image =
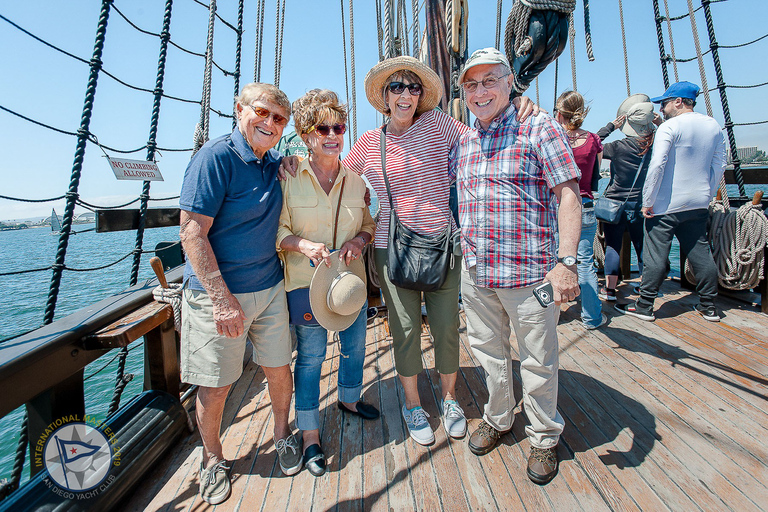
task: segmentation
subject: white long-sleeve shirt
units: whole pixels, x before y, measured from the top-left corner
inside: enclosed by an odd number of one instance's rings
[[[687,112],[665,121],[658,129],[655,136],[650,163],[642,194],[642,203],[644,207],[652,207],[655,215],[675,213],[708,207],[710,200],[715,194],[725,169],[726,158],[725,139],[719,124],[711,117],[695,112]]]

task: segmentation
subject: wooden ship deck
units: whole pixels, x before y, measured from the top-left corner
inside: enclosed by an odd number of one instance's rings
[[[563,306],[559,328],[561,361],[559,407],[567,425],[558,450],[562,460],[559,475],[544,488],[529,482],[525,470],[529,446],[523,431],[526,419],[520,408],[519,366],[515,368],[518,403],[514,430],[489,454],[479,458],[469,451],[466,440],[447,439],[438,413],[439,380],[433,369],[420,377],[421,396],[437,439],[433,446],[423,448],[408,437],[400,413],[404,398],[398,383],[384,314],[369,323],[364,378],[364,400],[379,406],[383,416],[373,423],[343,415],[336,407],[337,344],[329,344],[321,385],[322,446],[329,459],[329,472],[317,479],[304,470],[292,477],[283,477],[275,458],[270,403],[263,371],[251,363],[229,395],[222,428],[225,454],[233,460],[233,495],[215,510],[269,511],[328,510],[763,510],[768,509],[768,317],[753,306],[723,298],[718,301],[725,318],[718,324],[707,322],[691,309],[697,298],[672,281],[666,281],[657,304],[657,320],[652,324],[619,314],[607,303],[604,308],[611,321],[600,330],[588,331],[580,323],[577,305]],[[123,510],[180,511],[212,508],[198,498],[199,438],[197,432],[187,436],[138,488]],[[470,351],[462,314],[460,370],[456,393],[473,429],[480,420],[487,393],[482,370]],[[432,368],[433,354],[427,326],[422,333],[424,367]]]

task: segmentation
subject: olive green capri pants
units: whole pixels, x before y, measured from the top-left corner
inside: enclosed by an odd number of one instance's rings
[[[375,249],[375,263],[389,315],[389,325],[392,336],[396,370],[402,377],[411,377],[423,371],[421,348],[421,292],[397,287],[391,283],[387,277],[387,249]],[[457,372],[459,367],[459,330],[458,304],[461,275],[461,256],[454,255],[454,268],[449,270],[443,286],[437,291],[424,293],[431,334],[433,338],[435,357],[435,367],[440,374],[449,374]]]

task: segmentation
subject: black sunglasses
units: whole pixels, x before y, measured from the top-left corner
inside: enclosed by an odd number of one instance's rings
[[[315,130],[322,136],[326,136],[330,135],[332,129],[336,135],[341,135],[345,134],[346,130],[346,124],[342,124],[326,125],[317,125],[313,127],[310,131]]]
[[[402,82],[391,82],[388,86],[389,91],[395,94],[402,94],[407,87],[411,95],[416,96],[420,95],[423,89],[421,84],[415,83],[406,84]]]

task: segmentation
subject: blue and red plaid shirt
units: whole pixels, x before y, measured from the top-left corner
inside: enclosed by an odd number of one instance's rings
[[[476,265],[477,285],[490,288],[520,288],[539,283],[556,264],[557,201],[553,189],[561,183],[581,178],[563,127],[548,114],[540,114],[521,123],[516,118],[517,110],[513,104],[484,131],[476,121],[475,129],[464,134],[452,148],[448,171],[457,184],[464,263],[468,269]]]

